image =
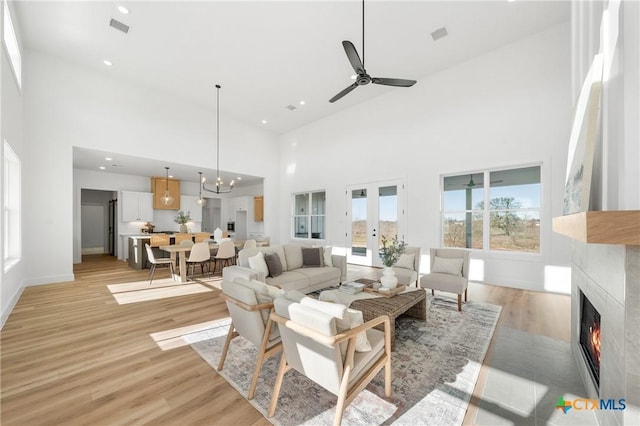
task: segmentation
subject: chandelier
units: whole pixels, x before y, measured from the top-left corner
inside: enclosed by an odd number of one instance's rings
[[[219,128],[219,94],[221,86],[217,84],[215,86],[217,89],[217,101],[216,105],[217,109],[217,127],[216,142],[217,156],[215,189],[211,189],[206,187],[204,183],[204,179],[201,179],[201,186],[204,190],[218,194],[223,193],[228,193],[232,191],[235,182],[232,179],[228,187],[224,188],[224,183],[220,176],[220,171],[219,162],[220,158],[219,141],[219,137],[220,133]]]
[[[160,199],[163,205],[167,206],[173,204],[174,199],[175,198],[170,195],[168,182],[169,176],[169,167],[165,166],[166,172],[166,182],[164,196]]]

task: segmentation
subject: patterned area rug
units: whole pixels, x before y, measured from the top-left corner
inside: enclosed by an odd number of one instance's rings
[[[343,421],[345,425],[461,425],[501,310],[499,306],[470,301],[465,304],[461,313],[457,311],[457,300],[437,296],[433,298],[429,295],[427,322],[399,316],[396,322],[396,341],[392,356],[392,397],[384,398],[384,376],[382,370],[345,411]],[[294,370],[290,370],[285,376],[275,416],[269,419],[274,425],[331,425],[335,414],[336,397]],[[239,336],[232,341],[224,368],[219,373],[246,398],[256,358],[256,347]],[[216,369],[229,325],[225,325],[183,337],[207,363]],[[254,399],[249,402],[265,416],[267,412],[278,366],[279,355],[267,361],[262,369]]]

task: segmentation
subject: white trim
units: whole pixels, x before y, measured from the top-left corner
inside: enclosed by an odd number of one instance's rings
[[[25,287],[24,285],[20,285],[18,289],[15,294],[11,297],[10,301],[3,311],[0,320],[0,329],[3,328],[8,318],[17,304],[22,295]]]
[[[68,282],[74,282],[75,278],[74,274],[64,274],[62,275],[46,276],[42,276],[32,279],[25,281],[25,286],[36,286],[41,285],[61,283]]]

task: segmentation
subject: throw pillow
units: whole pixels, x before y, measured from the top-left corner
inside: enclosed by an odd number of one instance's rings
[[[414,270],[414,266],[415,254],[402,254],[399,259],[394,265],[396,267],[412,270]]]
[[[323,259],[322,261],[323,256],[322,252],[323,250],[321,246],[317,248],[302,248],[302,267],[323,267]]]
[[[338,333],[346,331],[364,323],[362,312],[357,310],[347,308],[345,305],[336,303],[321,301],[308,297],[304,297],[299,303],[322,312],[330,315],[336,318],[336,328]],[[372,350],[365,331],[357,335],[356,340],[356,346],[355,350],[358,352],[367,352]],[[342,345],[340,350],[344,353],[346,350],[346,345]]]
[[[282,264],[279,257],[275,252],[271,254],[266,254],[264,257],[268,270],[268,276],[277,277],[282,274],[283,271]]]
[[[332,267],[334,266],[332,260],[332,246],[328,246],[323,248],[323,258],[324,266]]]
[[[248,257],[249,266],[250,268],[264,273],[264,277],[268,276],[269,270],[265,261],[264,256],[262,252],[258,252],[258,254],[252,257]]]
[[[462,272],[463,258],[445,258],[436,256],[433,264],[431,272],[436,273],[442,273],[459,276],[462,276]]]

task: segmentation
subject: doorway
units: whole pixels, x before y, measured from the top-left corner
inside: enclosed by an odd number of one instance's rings
[[[402,179],[347,186],[346,194],[347,216],[347,262],[360,265],[381,267],[382,264],[378,254],[382,244],[382,238],[390,239],[397,236],[401,241],[405,239],[406,220],[405,207],[405,185]]]
[[[81,194],[80,240],[81,246],[81,254],[109,254],[113,256],[117,256],[117,246],[116,242],[117,230],[117,192],[100,190],[82,189]]]

